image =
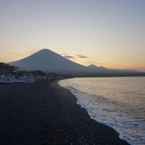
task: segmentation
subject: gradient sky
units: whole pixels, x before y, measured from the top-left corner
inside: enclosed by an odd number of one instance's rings
[[[131,68],[145,70],[145,0],[0,0],[0,60],[5,62],[15,60],[28,55],[42,48],[50,48],[55,51],[62,54],[68,58],[86,65],[93,63],[100,66],[101,65],[116,68]]]

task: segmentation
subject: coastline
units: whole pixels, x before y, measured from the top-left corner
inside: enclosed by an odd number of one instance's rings
[[[1,119],[0,126],[1,130],[0,133],[2,138],[0,142],[1,144],[6,145],[10,144],[13,145],[19,144],[24,145],[70,145],[130,145],[125,141],[120,139],[118,133],[113,129],[109,127],[104,124],[97,122],[91,119],[86,110],[82,108],[77,104],[77,100],[75,96],[68,90],[58,85],[58,80],[52,80],[49,82],[47,81],[37,82],[33,84],[0,84],[0,106],[2,121]]]

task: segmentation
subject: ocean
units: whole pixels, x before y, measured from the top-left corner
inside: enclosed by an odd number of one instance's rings
[[[120,134],[120,138],[124,139],[132,145],[145,145],[145,77],[99,77],[95,77],[93,78],[76,78],[64,80],[60,81],[59,84],[64,87],[68,89],[75,95],[77,99],[77,103],[87,110],[91,118],[99,122],[105,123],[107,125],[113,128]]]

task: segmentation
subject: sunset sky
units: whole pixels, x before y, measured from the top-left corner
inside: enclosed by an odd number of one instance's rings
[[[0,62],[9,62],[27,56],[36,51],[42,48],[49,48],[59,53],[72,60],[85,65],[92,64],[113,68],[127,68],[132,69],[145,70],[145,0],[0,0]]]

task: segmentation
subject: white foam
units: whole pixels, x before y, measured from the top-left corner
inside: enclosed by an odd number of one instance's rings
[[[77,103],[82,107],[86,109],[91,118],[97,121],[104,123],[109,126],[113,128],[118,132],[120,133],[120,137],[123,139],[127,140],[131,145],[143,145],[145,144],[145,140],[143,135],[145,134],[145,130],[142,128],[145,128],[145,124],[140,122],[142,121],[140,120],[135,120],[135,119],[130,117],[127,113],[121,111],[117,111],[114,105],[105,98],[102,97],[104,96],[98,96],[90,94],[88,94],[85,92],[81,92],[80,90],[76,89],[76,83],[74,86],[73,83],[72,83],[64,81],[60,81],[59,84],[64,87],[69,89],[77,98]]]

